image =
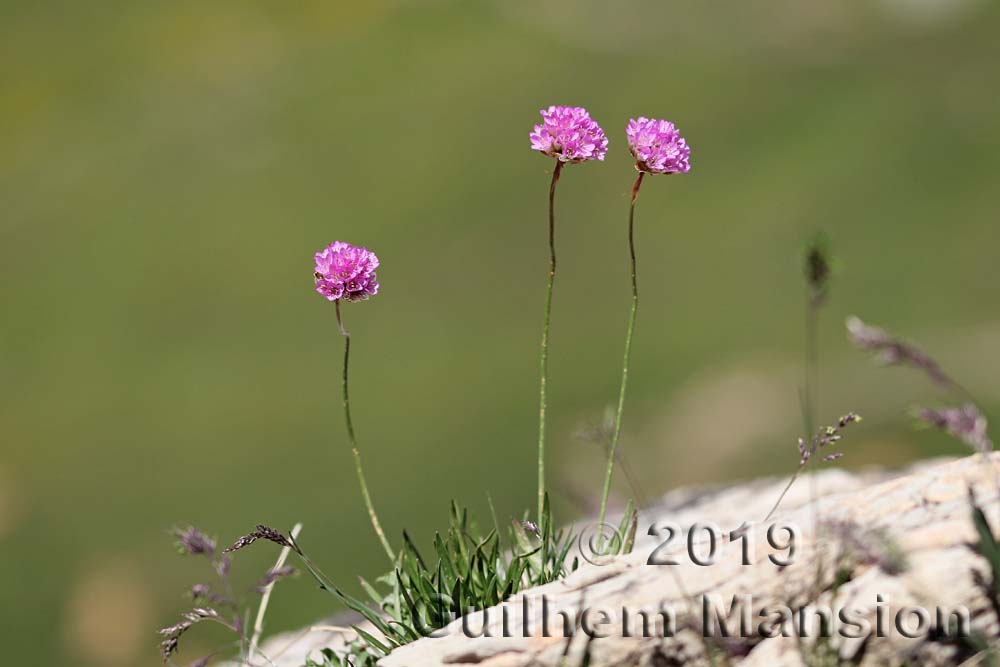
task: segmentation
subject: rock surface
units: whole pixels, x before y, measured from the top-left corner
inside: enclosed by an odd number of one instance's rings
[[[565,579],[521,593],[497,608],[455,621],[436,636],[403,646],[378,663],[385,667],[413,667],[474,664],[489,667],[584,665],[619,665],[767,667],[838,665],[837,661],[816,662],[820,649],[837,653],[842,664],[881,667],[887,665],[958,665],[972,654],[967,641],[951,639],[935,632],[967,614],[972,632],[995,638],[998,618],[975,573],[989,577],[987,563],[968,546],[976,540],[967,493],[970,485],[994,527],[998,524],[998,453],[989,461],[981,457],[926,462],[898,473],[827,470],[797,482],[773,517],[761,523],[786,481],[764,480],[715,489],[683,489],[670,493],[641,514],[634,552],[605,562],[590,555],[585,537],[580,551],[591,559]],[[275,637],[261,648],[281,667],[301,667],[306,655],[323,646],[343,646],[343,629],[327,628]],[[829,609],[833,616],[833,637],[817,642],[815,625],[780,623],[784,609],[809,621]],[[754,522],[743,538],[729,534],[746,522]],[[795,527],[794,552],[787,550],[788,526]],[[921,612],[904,607],[926,609],[930,617],[921,629]],[[564,638],[564,616],[575,636]],[[720,616],[731,636],[721,636]],[[666,545],[670,523],[677,533]],[[650,621],[646,633],[642,627],[643,612]],[[484,637],[482,631],[484,615],[490,631]],[[543,632],[543,613],[548,617],[548,633]],[[663,618],[675,621],[663,632]],[[505,611],[509,633],[502,632]],[[727,619],[735,595],[735,612]],[[675,565],[649,563],[676,560]]]

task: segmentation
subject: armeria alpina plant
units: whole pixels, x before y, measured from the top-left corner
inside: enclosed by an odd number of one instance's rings
[[[363,470],[351,416],[349,393],[349,367],[351,336],[343,323],[341,312],[341,301],[353,302],[366,300],[378,292],[379,285],[376,274],[379,263],[378,257],[366,248],[354,246],[346,242],[336,241],[315,254],[315,267],[314,274],[316,291],[334,304],[338,328],[345,341],[342,380],[343,399],[346,427],[362,495],[373,527],[390,562],[395,562],[395,554],[386,537],[372,503]]]
[[[556,530],[545,493],[537,522],[516,519],[506,530],[507,541],[494,516],[494,529],[483,534],[464,510],[451,503],[451,524],[446,537],[436,534],[433,542],[437,563],[426,561],[405,530],[398,553],[391,548],[373,506],[363,471],[351,417],[348,380],[351,338],[343,323],[340,301],[362,301],[377,293],[379,287],[375,271],[379,264],[377,257],[368,250],[337,241],[315,255],[316,290],[334,304],[339,330],[345,338],[343,370],[343,397],[346,425],[362,495],[372,524],[394,569],[371,584],[362,579],[361,584],[370,601],[363,601],[344,593],[311,561],[294,538],[262,525],[237,540],[225,553],[236,552],[259,540],[271,541],[294,552],[324,589],[336,596],[341,603],[363,615],[377,630],[377,636],[356,627],[357,641],[350,642],[346,655],[327,653],[324,658],[334,664],[359,666],[371,664],[394,648],[432,632],[457,615],[497,604],[523,588],[548,583],[577,568],[578,563],[567,559],[574,537],[570,531]],[[280,576],[285,570],[276,568],[269,575]],[[566,161],[579,161],[580,157],[572,157]]]
[[[632,300],[626,333],[621,381],[602,492],[599,520],[601,526],[605,520],[607,504],[621,430],[628,375],[631,347],[638,306],[637,270],[634,231],[634,217],[636,201],[645,174],[687,174],[690,170],[690,149],[685,140],[671,122],[640,117],[630,121],[626,129],[629,149],[635,161],[637,176],[631,191],[628,221],[628,246],[629,250]]]
[[[545,453],[548,356],[548,347],[552,298],[556,272],[555,221],[554,203],[556,187],[564,165],[596,160],[603,161],[607,151],[608,140],[603,130],[590,116],[588,111],[581,107],[551,106],[540,111],[543,123],[535,125],[530,135],[531,149],[555,159],[549,191],[548,206],[548,229],[549,265],[541,344],[540,365],[540,396],[538,450],[538,479],[537,518],[541,523],[545,496]]]

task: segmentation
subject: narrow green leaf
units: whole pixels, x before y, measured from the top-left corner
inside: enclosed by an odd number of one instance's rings
[[[435,533],[433,545],[439,559],[439,563],[444,566],[446,576],[450,579],[457,576],[457,570],[451,555],[446,546],[439,533]]]
[[[400,645],[415,641],[423,637],[412,626],[398,621],[389,621],[389,624],[393,626],[398,626],[397,634],[405,638],[404,640],[400,642]]]
[[[632,511],[632,517],[625,539],[622,552],[624,554],[630,554],[634,548],[637,529],[638,517],[639,514],[637,510]]]
[[[972,514],[972,519],[979,538],[976,549],[980,555],[986,559],[990,566],[992,571],[994,594],[1000,593],[1000,568],[1000,549],[985,514],[976,502],[970,488],[970,503]]]
[[[486,493],[489,507],[495,530],[498,536],[502,533],[501,532],[494,505],[492,499],[491,494],[488,492]]]
[[[383,654],[379,657],[383,657],[391,652],[391,649],[369,633],[355,625],[351,625],[352,629],[371,647],[375,648],[377,652]]]
[[[364,578],[359,576],[358,578],[363,590],[367,593],[374,603],[380,607],[382,606],[383,596],[372,586]]]
[[[351,596],[344,593],[338,589],[334,589],[336,595],[350,608],[360,614],[367,620],[373,624],[386,638],[391,640],[395,634],[379,614],[362,602]]]
[[[416,621],[420,619],[420,613],[418,608],[403,582],[399,569],[396,571],[400,584],[400,590],[404,600],[410,612],[412,621],[411,626],[414,626]]]
[[[414,555],[421,568],[425,570],[427,569],[426,565],[419,551],[406,530],[404,528],[403,533],[404,542],[407,547]]]

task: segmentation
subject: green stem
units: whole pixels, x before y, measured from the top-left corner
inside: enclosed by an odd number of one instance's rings
[[[628,235],[630,258],[632,294],[632,301],[625,342],[622,376],[612,438],[609,450],[608,461],[603,488],[599,519],[599,526],[605,522],[607,502],[609,494],[617,449],[621,428],[623,411],[626,392],[631,346],[638,305],[637,270],[634,237],[634,214],[636,201],[645,173],[640,170],[632,189],[631,200],[629,212]]]
[[[352,421],[349,397],[349,364],[351,336],[343,324],[340,308],[340,301],[336,300],[335,305],[336,317],[339,330],[345,341],[345,346],[343,368],[343,399],[347,429],[354,459],[355,467],[362,493],[372,525],[391,563],[395,563],[395,555],[380,524],[367,487]]]
[[[544,460],[546,416],[546,390],[548,363],[548,344],[552,298],[556,269],[554,200],[556,188],[564,163],[557,160],[552,175],[549,193],[549,204],[548,233],[550,257],[541,347],[540,370],[540,398],[538,452],[538,521],[541,526],[544,509],[545,481]]]
[[[810,295],[806,308],[805,335],[805,364],[803,412],[804,427],[807,437],[811,437],[815,433],[816,425],[816,408],[818,404],[818,326],[819,304],[814,296]]]

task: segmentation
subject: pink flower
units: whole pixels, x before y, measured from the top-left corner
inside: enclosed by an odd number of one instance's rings
[[[349,301],[365,300],[378,292],[379,286],[375,271],[379,264],[377,256],[366,248],[354,246],[348,243],[336,241],[315,254],[315,268],[314,272],[316,291],[331,301],[342,299]]]
[[[668,173],[688,173],[690,169],[689,159],[691,150],[674,125],[668,121],[641,117],[630,120],[626,130],[630,151],[636,161],[636,168],[640,171],[659,174]]]
[[[577,163],[595,159],[604,160],[607,150],[608,140],[603,130],[590,116],[586,109],[579,107],[551,106],[546,110],[540,110],[544,122],[534,126],[534,130],[530,134],[531,148],[548,156],[556,158],[562,162]]]

